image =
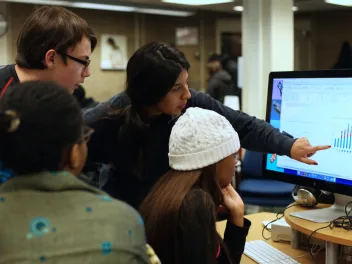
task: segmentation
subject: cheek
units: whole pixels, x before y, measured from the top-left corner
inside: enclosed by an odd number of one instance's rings
[[[69,64],[65,66],[60,68],[61,69],[57,69],[55,76],[57,80],[58,83],[65,84],[70,84],[70,86],[72,86],[71,84],[77,82],[77,79],[79,79],[79,73],[77,69],[70,64]]]
[[[166,114],[173,115],[178,114],[174,112],[177,112],[178,110],[182,111],[181,110],[177,108],[178,104],[178,102],[175,95],[174,97],[172,94],[168,94],[158,105],[160,111]]]
[[[233,176],[234,176],[235,164],[233,160],[228,158],[228,159],[221,161],[218,165],[217,169],[219,177],[219,182],[221,186],[223,186],[227,185],[232,182]]]
[[[65,69],[63,69],[63,72],[69,80],[70,79],[77,78],[77,76],[80,76],[82,72],[82,67],[84,66],[80,64],[75,62],[75,63],[71,61],[68,61],[67,65],[65,65]]]
[[[78,81],[76,80],[79,80],[81,76],[83,71],[81,65],[72,65],[72,66],[70,69],[68,66],[67,71],[68,76],[67,74],[68,79],[70,79],[76,82]]]
[[[81,162],[80,167],[79,169],[82,170],[86,162],[88,150],[87,152],[87,144],[85,143],[83,144],[81,144],[80,151],[80,164]]]
[[[83,143],[85,144],[82,144],[82,153],[81,151],[82,155],[82,159],[83,165],[86,161],[87,155],[88,154],[88,150],[87,143]]]
[[[233,159],[232,158],[231,162],[228,163],[229,173],[229,174],[231,178],[231,181],[235,173],[235,168],[236,168],[235,166],[237,162]]]

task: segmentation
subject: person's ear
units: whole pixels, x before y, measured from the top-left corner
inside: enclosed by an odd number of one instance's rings
[[[74,170],[81,166],[82,159],[81,155],[80,146],[79,144],[75,144],[71,149],[71,152],[69,154],[69,164],[70,169]]]
[[[55,61],[57,57],[57,52],[53,49],[51,49],[47,51],[45,55],[44,62],[45,66],[50,69],[54,67]]]

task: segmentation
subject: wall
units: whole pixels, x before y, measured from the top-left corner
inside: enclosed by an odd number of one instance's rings
[[[5,65],[11,62],[12,56],[11,50],[11,45],[10,41],[12,40],[11,32],[12,31],[8,32],[0,38],[0,65]],[[9,20],[7,18],[9,15],[9,10],[7,6],[9,6],[4,2],[0,2],[0,12],[5,18],[5,20]]]
[[[98,38],[98,44],[91,57],[92,62],[91,71],[93,73],[91,77],[86,79],[84,86],[86,87],[88,94],[98,100],[106,100],[115,94],[123,90],[125,82],[125,71],[102,71],[100,68],[100,60],[101,46],[99,40],[100,34],[106,33],[109,34],[121,34],[127,36],[128,59],[132,55],[135,50],[135,17],[133,13],[128,13],[108,11],[81,9],[74,9],[73,11],[81,17],[85,18]]]
[[[100,33],[114,33],[126,35],[128,40],[128,56],[130,57],[134,51],[134,43],[135,39],[134,30],[134,13],[119,13],[106,11],[83,9],[71,9],[76,13],[87,20],[99,39]],[[124,88],[125,76],[125,71],[100,71],[100,45],[99,41],[97,46],[91,57],[91,70],[94,74],[90,78],[86,78],[85,82],[83,85],[86,89],[89,96],[92,96],[98,100],[106,100]],[[25,20],[34,9],[34,5],[24,4],[15,4],[11,3],[10,6],[12,39],[12,46],[16,48],[16,40],[20,30]],[[12,49],[12,61],[14,61],[16,54],[16,49]]]
[[[175,41],[175,27],[193,26],[198,27],[200,32],[200,43],[196,46],[183,46],[178,48],[185,53],[191,64],[189,80],[191,88],[205,90],[208,76],[206,69],[206,61],[209,54],[217,50],[217,31],[219,27],[218,21],[238,21],[232,26],[239,29],[240,18],[237,14],[225,14],[201,11],[195,16],[186,18],[180,17],[163,16],[83,9],[71,9],[76,13],[86,19],[98,37],[104,33],[113,33],[126,35],[128,39],[128,57],[142,44],[152,41],[161,41],[171,44]],[[300,63],[296,68],[305,69],[318,68],[316,69],[330,68],[337,58],[342,41],[348,39],[352,42],[352,36],[349,31],[352,17],[352,12],[339,11],[339,12],[305,14],[296,16],[295,21],[295,28],[306,28],[308,24],[313,24],[309,38],[302,38],[296,42],[297,52]],[[100,101],[105,100],[124,89],[125,77],[125,71],[100,71],[100,42],[91,57],[92,61],[91,66],[93,75],[85,81],[84,85],[89,95]],[[9,54],[7,61],[14,62],[16,53],[16,42],[17,36],[25,20],[36,6],[28,4],[20,4],[10,3],[8,7],[10,27],[7,37],[7,48],[5,52]],[[232,27],[231,23],[221,24],[222,28]],[[0,46],[0,53],[4,52],[4,48]]]
[[[340,50],[342,44],[345,40],[349,41],[349,42],[352,47],[352,35],[351,31],[352,19],[352,9],[347,11],[340,11],[315,13],[312,17],[314,25],[313,33],[316,65],[316,69],[329,69],[336,63]]]
[[[105,33],[113,33],[126,35],[128,40],[128,56],[129,58],[140,45],[153,41],[161,41],[170,44],[175,44],[175,27],[198,27],[201,33],[199,45],[193,46],[182,46],[178,48],[185,53],[191,64],[189,79],[190,87],[205,90],[207,75],[205,64],[208,54],[215,51],[215,29],[216,19],[230,16],[229,15],[209,12],[201,12],[195,16],[186,18],[182,17],[161,16],[153,15],[106,11],[83,9],[73,9],[71,10],[86,19],[98,38],[98,45],[91,57],[91,70],[94,74],[85,80],[84,86],[89,96],[93,96],[97,100],[106,100],[115,94],[123,90],[125,82],[125,71],[104,71],[100,70],[100,51],[99,35]],[[28,17],[35,7],[35,5],[10,3],[9,8],[11,16],[11,43],[12,47],[16,47],[16,42],[17,36],[27,16]],[[10,57],[12,62],[15,60],[16,53],[16,49],[14,48]]]
[[[197,16],[190,17],[186,19],[177,17],[169,17],[146,15],[144,22],[144,29],[146,33],[145,37],[142,41],[146,43],[153,41],[160,41],[164,42],[168,44],[175,45],[175,28],[182,27],[195,27],[199,28],[199,17]],[[200,58],[196,57],[194,53],[199,52],[201,44],[194,46],[184,46],[178,47],[185,55],[190,62],[191,66],[189,73],[189,83],[190,87],[200,88],[201,84],[200,77]]]
[[[295,62],[294,69],[297,70],[305,70],[313,68],[314,54],[312,51],[312,40],[310,35],[305,32],[311,32],[312,27],[311,24],[311,15],[296,15],[294,19],[295,36],[294,51],[294,64]],[[221,33],[235,33],[241,35],[242,28],[242,24],[241,17],[236,18],[217,19],[216,23],[216,50],[219,54],[221,50]]]
[[[189,73],[189,86],[199,90],[206,90],[206,80],[208,76],[206,68],[206,62],[210,53],[216,52],[216,41],[215,43],[216,35],[216,20],[225,17],[230,17],[230,15],[216,13],[206,12],[203,11],[192,17],[187,18],[158,16],[146,15],[143,21],[143,31],[147,33],[142,39],[142,43],[147,43],[151,41],[161,41],[170,44],[175,44],[175,28],[182,27],[198,27],[200,35],[199,45],[193,46],[175,46],[185,54],[191,65]]]

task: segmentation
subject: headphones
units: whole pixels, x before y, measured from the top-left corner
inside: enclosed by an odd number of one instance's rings
[[[304,207],[313,207],[317,205],[319,203],[329,204],[333,204],[335,200],[333,193],[326,193],[323,191],[312,188],[297,185],[292,192],[292,196],[296,203]]]

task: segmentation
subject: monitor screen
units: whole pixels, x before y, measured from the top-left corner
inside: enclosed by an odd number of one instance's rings
[[[334,192],[351,195],[352,189],[352,71],[341,71],[330,71],[271,73],[269,80],[268,102],[267,109],[267,121],[282,132],[288,133],[295,138],[304,137],[308,138],[312,145],[331,145],[331,149],[317,152],[312,158],[317,161],[318,165],[308,165],[294,160],[285,156],[278,156],[274,162],[270,161],[271,153],[264,158],[264,173],[269,176],[273,175],[278,179],[301,185],[306,185]]]

